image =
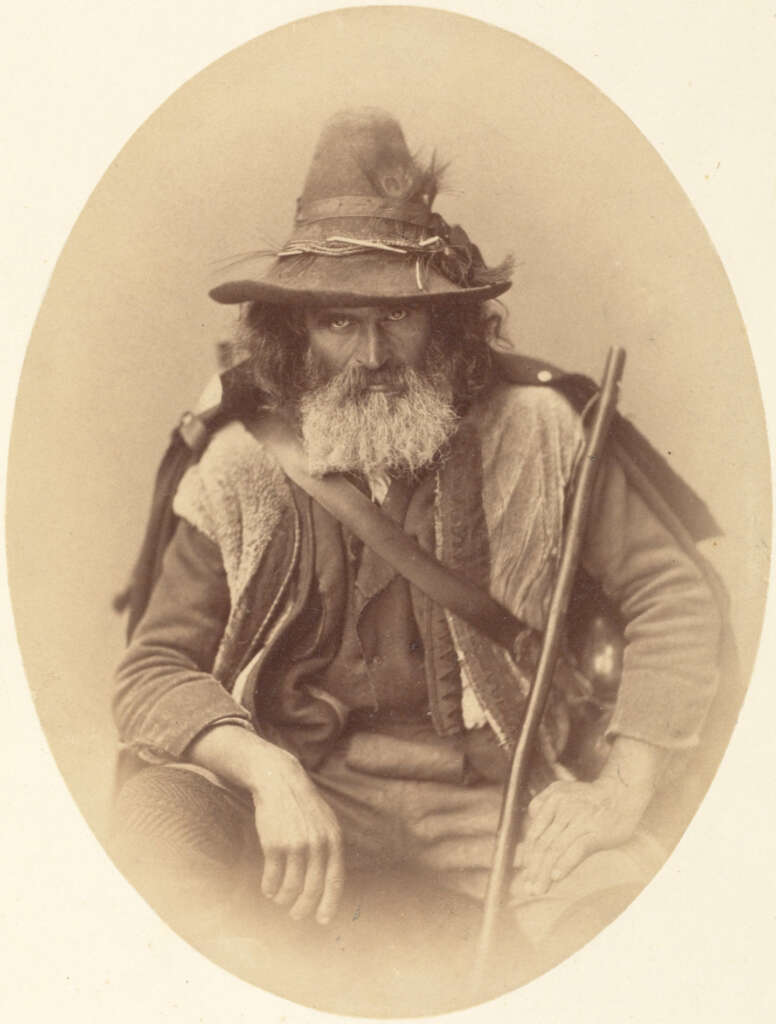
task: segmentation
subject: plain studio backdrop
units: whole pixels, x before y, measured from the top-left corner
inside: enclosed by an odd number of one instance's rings
[[[281,245],[290,231],[294,207],[320,127],[326,118],[344,106],[378,105],[399,117],[411,148],[450,163],[446,188],[434,204],[450,223],[462,223],[492,264],[511,251],[517,260],[514,286],[506,296],[507,331],[516,348],[598,377],[609,345],[624,345],[629,353],[621,407],[708,502],[726,533],[725,541],[706,548],[727,581],[744,664],[750,667],[761,621],[769,553],[769,480],[763,415],[752,358],[730,286],[705,229],[658,154],[620,110],[572,68],[524,40],[472,20],[423,9],[377,7],[336,12],[281,28],[234,51],[185,84],[135,134],[110,166],[82,213],[57,264],[28,349],[16,407],[8,482],[9,573],[20,647],[46,736],[77,801],[99,832],[109,786],[114,737],[108,709],[111,673],[122,648],[123,623],[111,610],[111,598],[125,583],[142,534],[156,465],[175,420],[197,397],[216,369],[215,345],[232,333],[234,310],[209,301],[206,290],[224,276],[221,262],[242,253]]]

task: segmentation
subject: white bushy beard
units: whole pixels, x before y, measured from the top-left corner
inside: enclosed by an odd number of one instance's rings
[[[416,474],[433,460],[454,433],[459,418],[453,407],[449,376],[441,367],[416,370],[403,366],[371,371],[361,367],[348,368],[330,377],[307,353],[309,387],[299,402],[300,425],[310,473],[317,476],[332,472],[358,472],[370,478],[386,472]],[[390,385],[392,392],[372,390],[374,384]]]

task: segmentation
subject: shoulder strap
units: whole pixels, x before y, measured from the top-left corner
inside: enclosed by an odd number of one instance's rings
[[[320,479],[308,473],[305,455],[296,434],[288,423],[277,415],[265,415],[247,425],[270,451],[288,477],[345,526],[397,572],[439,605],[446,608],[503,647],[511,649],[517,635],[527,627],[492,596],[445,565],[422,547],[341,474],[331,473]]]
[[[694,542],[722,534],[721,530],[705,503],[635,426],[619,412],[615,412],[610,432],[611,441],[616,447],[627,476],[640,491],[646,483],[659,493],[665,505],[673,510],[673,520],[680,522]],[[515,352],[496,348],[493,354],[495,367],[499,377],[516,384],[550,387],[562,393],[577,411],[581,412],[598,388],[597,382],[583,375],[565,371],[550,363]]]
[[[144,612],[159,574],[166,549],[175,531],[178,519],[173,510],[173,500],[183,476],[189,467],[197,462],[216,431],[231,420],[251,415],[266,402],[266,398],[256,386],[246,364],[238,364],[220,375],[221,389],[220,400],[210,408],[196,412],[185,412],[172,432],[168,446],[159,465],[154,484],[152,502],[141,546],[128,585],[112,600],[116,612],[128,611],[126,638],[130,641],[137,624]]]
[[[113,604],[116,611],[128,610],[126,637],[130,640],[137,624],[144,612],[154,585],[159,575],[165,551],[175,530],[177,519],[172,507],[173,499],[182,478],[188,468],[198,460],[212,433],[223,420],[220,409],[216,407],[201,414],[185,413],[170,437],[170,441],[158,468],[154,485],[152,502],[141,547],[132,571],[129,583],[123,591],[115,596]]]

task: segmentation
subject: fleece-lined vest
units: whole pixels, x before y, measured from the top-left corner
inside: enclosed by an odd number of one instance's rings
[[[561,545],[565,494],[583,440],[579,419],[561,395],[544,389],[499,385],[489,393],[488,402],[473,408],[457,433],[451,452],[436,473],[434,510],[436,555],[483,586],[533,629],[543,629]],[[213,673],[226,681],[239,668],[232,693],[250,709],[260,701],[273,651],[300,612],[297,592],[309,585],[312,553],[304,551],[303,534],[310,531],[309,513],[259,439],[235,421],[216,434],[199,463],[185,475],[175,500],[175,511],[220,546],[230,592],[231,611]],[[511,744],[519,728],[527,682],[506,653],[448,612],[447,623],[454,640],[462,677],[462,714],[467,726],[487,720],[503,745]],[[272,600],[265,594],[266,612],[246,647],[245,622],[255,618],[255,588],[250,585],[264,563],[271,563]],[[282,532],[282,552],[270,541]]]

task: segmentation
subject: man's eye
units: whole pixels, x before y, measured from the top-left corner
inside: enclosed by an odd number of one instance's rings
[[[330,329],[336,331],[341,331],[347,329],[353,322],[349,317],[342,316],[328,318],[325,322],[325,326]]]
[[[409,316],[409,310],[405,308],[398,308],[388,313],[387,319],[391,321],[398,321],[403,320]]]

